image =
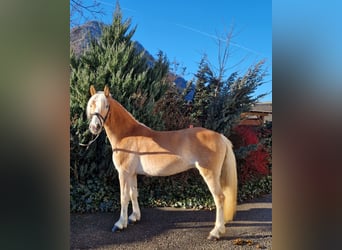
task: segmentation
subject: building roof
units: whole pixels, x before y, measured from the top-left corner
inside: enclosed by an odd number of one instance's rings
[[[251,112],[252,112],[272,113],[272,102],[263,102],[261,103],[257,103],[251,108]]]
[[[261,103],[257,103],[253,106],[249,112],[242,113],[241,116],[242,121],[238,124],[242,125],[257,126],[261,125],[266,121],[272,121],[272,102],[265,102]]]

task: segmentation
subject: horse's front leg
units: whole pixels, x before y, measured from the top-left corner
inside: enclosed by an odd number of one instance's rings
[[[130,178],[130,196],[132,203],[132,208],[133,212],[132,213],[129,217],[129,223],[133,223],[140,220],[141,216],[141,214],[138,202],[138,197],[137,180],[137,176],[135,175]]]
[[[130,188],[129,183],[130,183],[129,178],[124,172],[119,171],[120,192],[121,209],[120,216],[119,220],[115,223],[112,229],[113,233],[114,232],[118,230],[121,230],[127,227],[128,220],[127,217],[128,210],[129,196],[129,192]]]

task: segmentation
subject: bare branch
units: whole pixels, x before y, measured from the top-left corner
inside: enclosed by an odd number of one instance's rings
[[[215,43],[216,42],[218,50],[217,58],[217,62],[215,63],[211,63],[206,57],[206,60],[208,64],[211,68],[215,70],[216,78],[219,81],[221,81],[226,77],[227,71],[235,68],[240,65],[245,61],[247,60],[248,56],[248,55],[243,56],[243,57],[236,62],[235,61],[232,65],[230,61],[229,61],[233,55],[241,46],[231,41],[233,40],[235,36],[235,32],[234,27],[232,24],[228,31],[227,29],[223,35],[218,34],[214,37],[216,37]],[[218,66],[213,66],[216,65]]]
[[[95,19],[97,19],[99,15],[104,15],[104,12],[99,1],[97,0],[93,0],[92,4],[85,5],[83,0],[70,0],[70,21],[72,25],[72,26],[79,25],[79,23],[83,18],[83,21],[89,20],[90,16]]]

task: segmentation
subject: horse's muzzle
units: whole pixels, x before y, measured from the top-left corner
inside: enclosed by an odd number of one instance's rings
[[[101,124],[103,124],[100,118],[96,116],[93,116],[93,117],[89,125],[89,129],[91,133],[96,135],[100,133],[102,129],[103,125]]]
[[[102,127],[98,124],[95,125],[91,124],[89,125],[89,129],[91,133],[96,135],[101,132]]]

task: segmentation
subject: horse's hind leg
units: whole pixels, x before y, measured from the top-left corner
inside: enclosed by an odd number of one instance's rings
[[[210,191],[213,196],[216,207],[216,217],[215,226],[213,230],[209,233],[208,239],[218,239],[220,238],[220,234],[224,234],[226,229],[225,228],[224,216],[223,212],[224,200],[225,198],[220,185],[219,175],[214,173],[212,170],[204,168],[197,166],[198,169],[208,186]]]
[[[128,221],[130,222],[128,223],[133,223],[140,220],[141,216],[140,210],[138,202],[138,197],[137,180],[137,176],[135,175],[130,178],[131,183],[130,188],[130,192],[129,190],[131,200],[132,202],[132,208],[133,212],[132,213],[129,217]]]

